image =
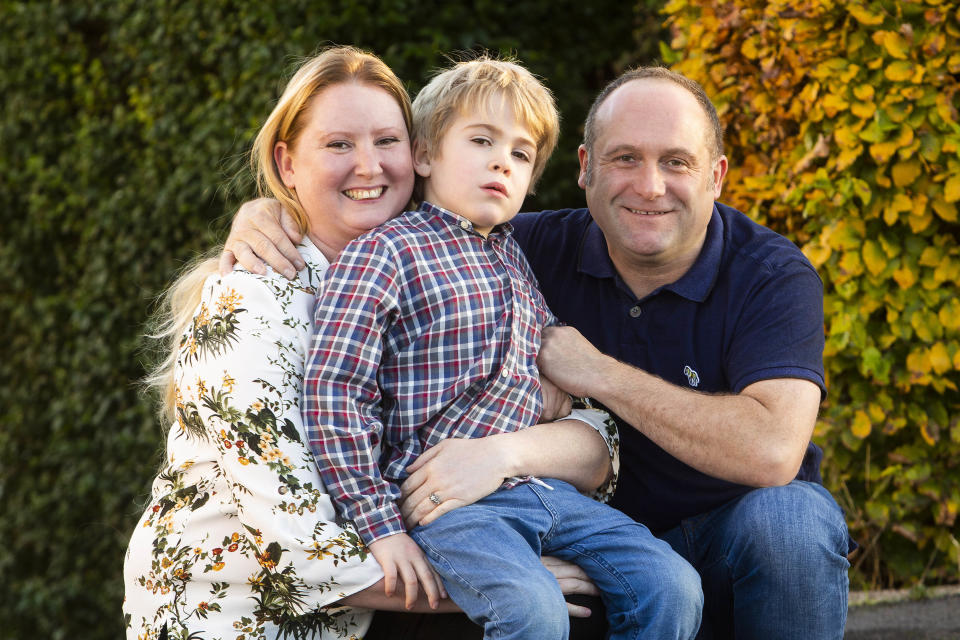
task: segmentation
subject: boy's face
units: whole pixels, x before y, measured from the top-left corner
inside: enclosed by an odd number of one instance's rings
[[[424,179],[424,197],[431,203],[456,213],[472,222],[476,231],[486,236],[495,225],[511,220],[520,209],[530,185],[537,147],[532,135],[518,119],[509,105],[495,102],[485,108],[468,108],[449,125],[432,157],[428,157],[421,145],[416,146],[414,168]]]

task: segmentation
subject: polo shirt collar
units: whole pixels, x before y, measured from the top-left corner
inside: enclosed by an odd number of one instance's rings
[[[707,298],[717,279],[721,265],[724,243],[724,224],[715,203],[703,246],[694,264],[679,280],[664,286],[649,295],[653,296],[663,290],[669,290],[694,302],[702,302]],[[592,221],[586,232],[580,253],[578,269],[583,273],[598,278],[613,278],[619,282],[621,280],[609,256],[606,241],[600,227]]]

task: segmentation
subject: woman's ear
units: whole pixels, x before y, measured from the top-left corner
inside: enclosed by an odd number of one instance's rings
[[[413,143],[413,161],[415,172],[420,176],[424,178],[429,177],[431,170],[431,158],[425,144],[418,140]]]
[[[279,174],[285,186],[291,189],[295,189],[295,173],[293,167],[293,157],[288,147],[286,142],[279,141],[275,144],[274,151],[274,161],[278,169]]]

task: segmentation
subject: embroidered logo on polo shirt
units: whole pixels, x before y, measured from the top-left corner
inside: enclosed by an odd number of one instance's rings
[[[691,387],[698,387],[700,380],[697,372],[688,365],[684,367],[683,372],[687,378],[688,382]]]

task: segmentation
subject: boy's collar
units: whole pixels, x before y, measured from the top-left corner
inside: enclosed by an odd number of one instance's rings
[[[422,201],[417,210],[432,215],[439,217],[448,223],[470,232],[480,234],[474,231],[474,224],[468,219],[449,210],[426,201]],[[510,222],[505,222],[494,226],[489,235],[496,234],[500,234],[507,235],[512,234],[514,228]]]

